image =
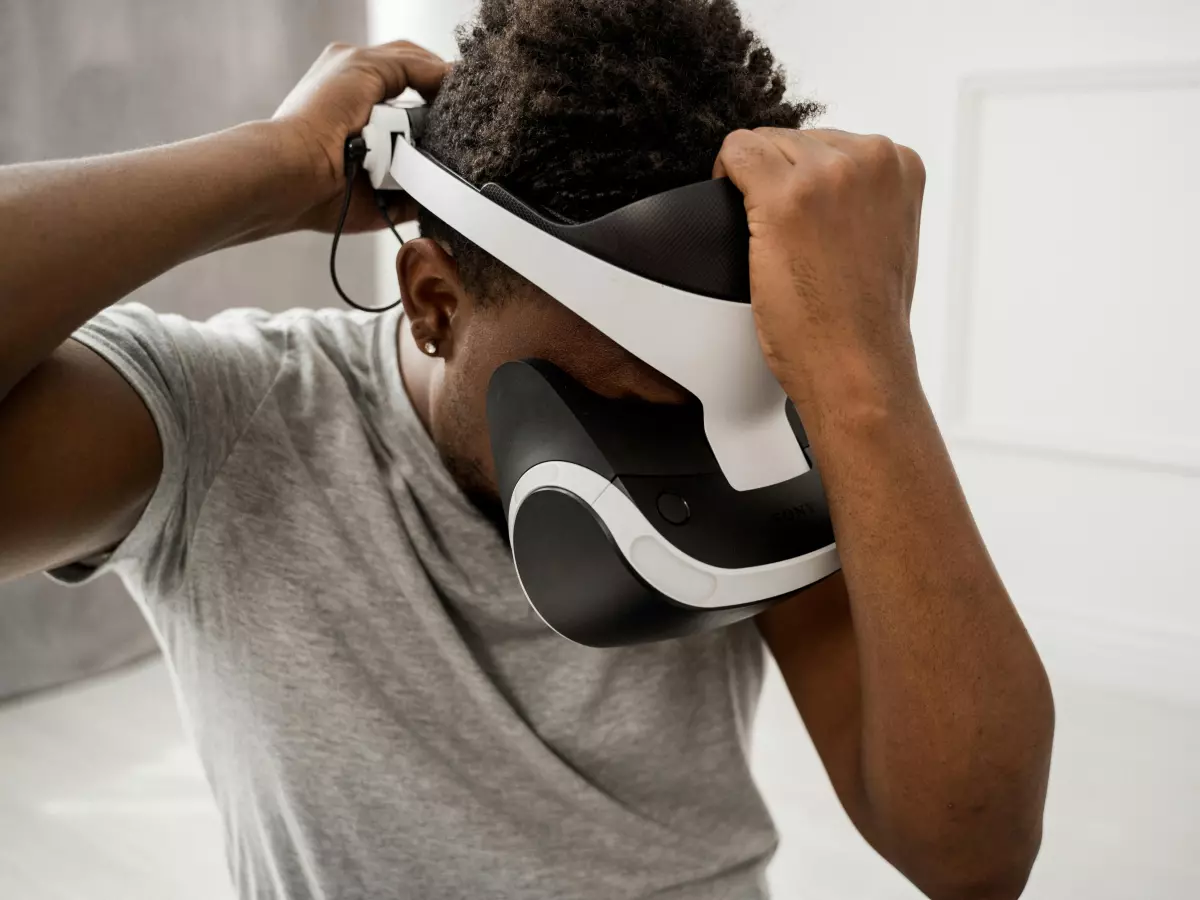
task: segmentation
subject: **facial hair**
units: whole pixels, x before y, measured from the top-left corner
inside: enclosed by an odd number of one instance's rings
[[[509,533],[502,502],[494,489],[488,486],[479,461],[443,454],[443,462],[446,468],[464,495],[486,521],[494,527],[507,547],[509,546]]]

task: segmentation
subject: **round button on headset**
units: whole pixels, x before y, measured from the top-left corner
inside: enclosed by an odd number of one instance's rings
[[[657,506],[659,513],[667,522],[677,526],[687,523],[690,517],[690,508],[684,499],[676,494],[664,493],[658,497]]]

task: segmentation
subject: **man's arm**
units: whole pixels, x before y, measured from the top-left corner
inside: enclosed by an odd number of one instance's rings
[[[760,336],[773,370],[801,413],[826,487],[843,565],[843,574],[766,613],[759,621],[842,802],[857,827],[875,848],[933,899],[1016,898],[1022,891],[1039,846],[1053,730],[1053,703],[1045,671],[981,540],[919,382],[908,323],[916,266],[923,171],[916,155],[883,139],[830,132],[763,132],[731,135],[717,169],[744,189],[751,226],[752,285]]]
[[[342,155],[345,138],[365,125],[373,104],[410,86],[432,97],[448,67],[443,61],[414,45],[403,42],[364,50],[334,44],[326,51],[272,119],[174,145],[84,160],[0,167],[0,343],[0,399],[83,322],[143,284],[183,262],[225,246],[304,228],[331,229],[343,188]],[[364,184],[357,193],[347,230],[360,230],[381,222]]]
[[[153,422],[133,390],[95,354],[67,338],[87,320],[134,289],[184,261],[225,246],[298,229],[332,227],[343,189],[342,148],[346,137],[365,125],[374,104],[411,86],[432,98],[448,68],[445,62],[412,44],[400,43],[365,49],[331,45],[272,119],[175,145],[87,160],[0,167],[0,487],[0,581],[107,549],[125,536],[150,495],[161,471],[161,452]],[[353,231],[381,222],[366,190],[360,190],[347,225]]]
[[[88,318],[174,266],[225,244],[267,233],[275,221],[286,216],[290,183],[303,184],[311,180],[303,154],[271,123],[255,123],[183,143],[93,159],[0,167],[0,322],[0,399]]]

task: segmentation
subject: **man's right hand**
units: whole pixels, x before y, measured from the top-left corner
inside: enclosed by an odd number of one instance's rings
[[[282,134],[285,146],[302,154],[310,161],[313,178],[310,190],[296,196],[305,203],[292,227],[332,232],[336,222],[345,188],[343,151],[346,139],[364,128],[374,105],[412,88],[431,103],[452,66],[434,54],[410,42],[400,41],[375,47],[359,48],[344,44],[330,44],[280,106],[272,121]],[[382,223],[366,183],[357,185],[345,226],[347,231],[373,230]],[[398,211],[402,221],[413,216],[415,209]]]

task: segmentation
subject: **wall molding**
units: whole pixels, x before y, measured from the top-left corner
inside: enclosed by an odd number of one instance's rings
[[[949,441],[966,449],[1015,456],[1034,457],[1051,462],[1063,462],[1168,474],[1200,478],[1200,445],[1177,442],[1161,442],[1105,436],[1103,440],[1093,443],[1079,437],[1029,429],[1017,423],[997,423],[988,425],[969,421],[948,422],[942,430]]]
[[[960,93],[971,92],[993,93],[1012,92],[1075,92],[1097,90],[1154,90],[1178,88],[1200,87],[1200,59],[1166,64],[1114,64],[1105,66],[981,71],[964,75],[959,81]]]
[[[1164,700],[1200,708],[1200,655],[1195,650],[1200,644],[1200,634],[1188,629],[1172,630],[1165,625],[1137,620],[1120,620],[1034,604],[1021,612],[1052,679],[1062,679],[1099,688]]]
[[[979,72],[960,78],[955,119],[954,164],[946,335],[946,362],[941,420],[947,438],[956,444],[990,451],[1132,469],[1200,477],[1200,445],[1179,441],[1132,437],[1113,439],[1111,434],[1068,435],[1051,433],[1014,422],[980,422],[971,416],[970,378],[971,338],[976,299],[972,291],[981,182],[979,141],[982,109],[989,97],[1015,93],[1073,93],[1098,91],[1200,89],[1200,60],[1168,65],[1121,65],[1087,68]]]

